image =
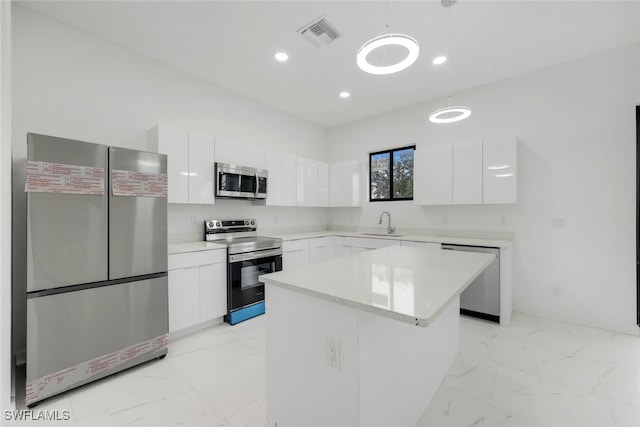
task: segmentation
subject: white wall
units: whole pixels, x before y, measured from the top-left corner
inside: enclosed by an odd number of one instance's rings
[[[25,229],[24,163],[26,156],[26,132],[32,132],[138,149],[147,149],[147,130],[158,123],[200,132],[231,141],[261,146],[319,160],[326,160],[326,130],[285,113],[201,80],[189,76],[176,69],[20,6],[13,7],[13,89],[14,240],[13,245],[15,256],[14,267],[17,276],[25,271]],[[243,216],[247,202],[242,205],[217,204],[212,207],[169,205],[169,234],[202,233],[202,218]],[[272,227],[297,226],[308,227],[326,224],[327,218],[318,219],[318,213],[310,209],[250,207],[251,214]],[[14,306],[22,312],[25,304],[17,291]],[[17,335],[16,348],[24,348],[23,336]],[[276,210],[279,218],[277,225],[272,219]],[[198,218],[197,224],[191,224],[192,217]]]
[[[0,4],[0,409],[7,410],[11,408],[11,380],[12,376],[10,347],[11,339],[11,191],[11,57],[11,2],[3,1]],[[5,425],[4,417],[0,421],[0,425]]]
[[[515,310],[636,334],[635,213],[635,106],[640,103],[640,46],[634,45],[520,76],[453,95],[454,102],[468,105],[474,112],[469,119],[455,124],[433,125],[426,118],[443,100],[436,100],[329,129],[329,160],[360,159],[368,163],[367,152],[416,143],[418,149],[426,146],[515,133],[519,136],[519,201],[518,205],[437,207],[415,206],[408,202],[365,203],[362,209],[337,209],[330,212],[332,226],[375,226],[381,211],[389,210],[397,227],[441,229],[445,231],[478,230],[515,233]],[[555,217],[567,218],[567,226],[563,228],[552,226]],[[553,286],[559,286],[560,295],[552,295]]]

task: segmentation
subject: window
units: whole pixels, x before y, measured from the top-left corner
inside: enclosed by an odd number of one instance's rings
[[[413,163],[415,146],[411,146],[372,153],[370,153],[370,185],[369,198],[370,202],[379,201],[406,200],[413,200]]]

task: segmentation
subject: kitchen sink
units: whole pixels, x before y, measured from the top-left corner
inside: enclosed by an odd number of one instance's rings
[[[403,237],[404,235],[395,234],[381,233],[360,233],[360,235],[367,236],[387,237]]]

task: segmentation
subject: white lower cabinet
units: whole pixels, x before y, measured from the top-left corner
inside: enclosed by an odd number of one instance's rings
[[[200,321],[202,322],[214,319],[223,316],[227,313],[227,297],[226,274],[226,262],[199,266],[199,272],[200,306]],[[224,286],[220,286],[220,280],[223,280]]]
[[[282,246],[283,254],[283,271],[297,266],[309,264],[310,262],[310,256],[309,239],[301,239],[299,240],[284,241]]]
[[[183,329],[196,324],[200,321],[199,309],[194,311],[194,306],[199,305],[199,267],[189,267],[181,269],[171,270],[168,273],[168,290],[169,312],[169,331],[171,332]]]
[[[339,236],[335,236],[335,257],[345,256],[351,254],[351,240],[349,237]]]
[[[334,258],[335,256],[335,247],[334,240],[333,236],[329,236],[325,237],[319,238],[314,238],[309,240],[309,262],[312,263],[318,262]]]
[[[169,255],[168,287],[169,307],[169,332],[174,332],[226,315],[227,300],[226,249],[214,250],[182,253]]]
[[[361,252],[367,250],[372,250],[385,247],[396,245],[400,245],[401,242],[387,239],[363,238],[355,238],[351,238],[351,253],[356,253]]]
[[[426,248],[441,249],[441,243],[430,242],[414,241],[402,241],[400,246],[417,247]]]

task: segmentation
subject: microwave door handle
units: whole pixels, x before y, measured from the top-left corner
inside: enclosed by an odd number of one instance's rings
[[[258,172],[254,173],[255,181],[255,197],[257,198],[259,190],[259,183]]]

